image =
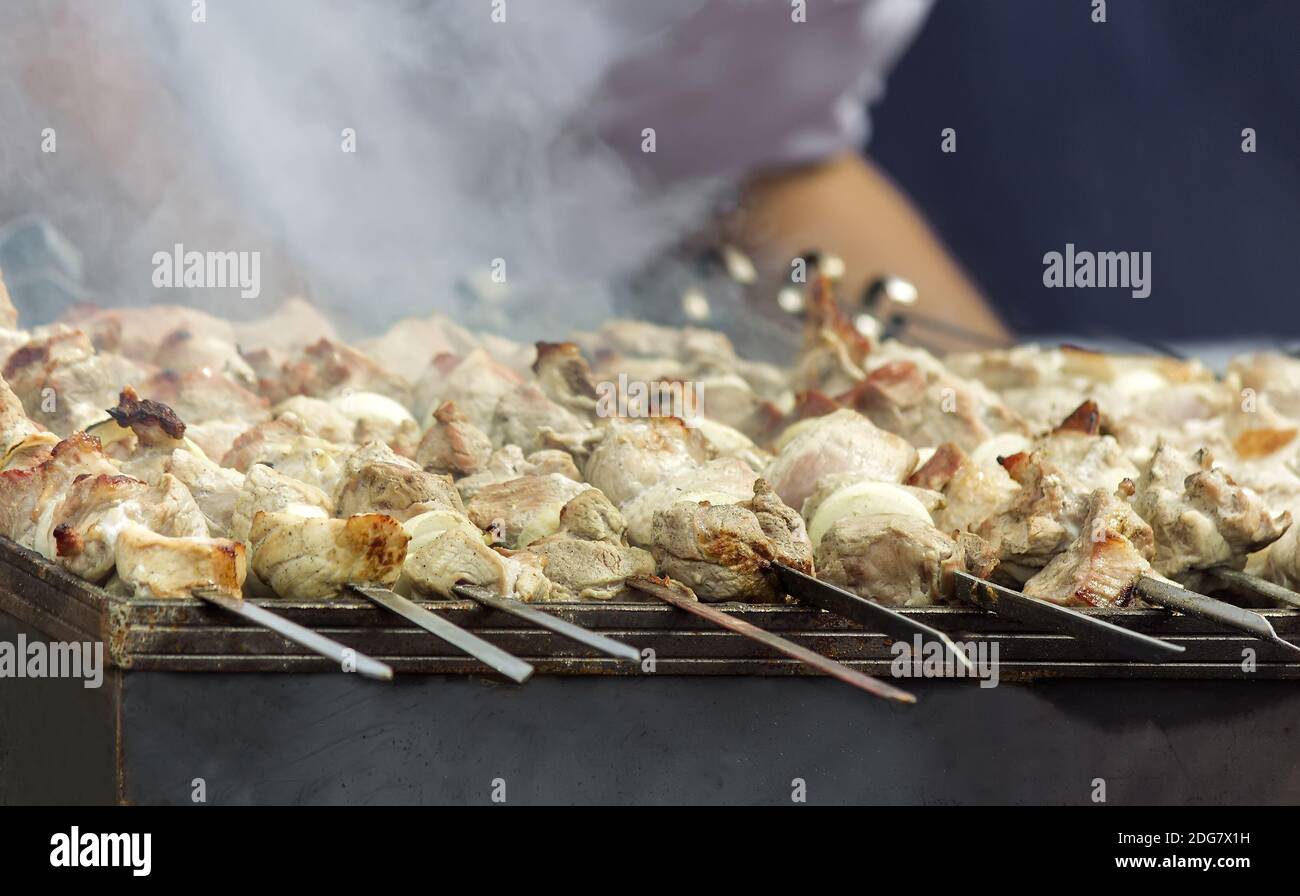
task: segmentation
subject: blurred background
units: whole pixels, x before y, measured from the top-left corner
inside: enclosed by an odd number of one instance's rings
[[[550,338],[609,313],[721,325],[752,351],[789,328],[776,299],[795,255],[814,252],[844,259],[841,300],[855,307],[868,283],[892,273],[918,284],[921,308],[993,339],[1046,334],[1144,342],[1252,338],[1283,345],[1300,334],[1294,291],[1300,260],[1292,245],[1300,226],[1299,5],[1291,0],[1111,0],[1100,23],[1091,0],[809,0],[800,22],[794,4],[728,1],[400,0],[384,3],[127,0],[117,5],[11,0],[0,11],[0,262],[26,324],[53,320],[70,304],[186,303],[245,318],[297,292],[370,331],[420,311],[447,310],[468,324]],[[156,290],[150,257],[179,243],[188,249],[261,251],[262,296],[251,302],[230,291]],[[1151,291],[1045,289],[1042,257],[1069,244],[1092,251],[1151,252]],[[748,252],[756,271],[739,277],[717,261],[724,242]],[[940,150],[943,129],[956,130],[956,153]],[[498,258],[510,273],[504,285],[488,277]],[[1242,152],[1243,128],[1255,129],[1256,152]],[[341,148],[349,129],[357,151]],[[646,152],[646,127],[659,145]]]

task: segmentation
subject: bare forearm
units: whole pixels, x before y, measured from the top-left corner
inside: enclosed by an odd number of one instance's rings
[[[790,277],[789,259],[810,247],[840,256],[846,264],[842,296],[855,302],[868,282],[884,274],[902,276],[917,285],[920,297],[918,311],[988,336],[1005,337],[1008,332],[974,286],[906,197],[871,163],[854,154],[825,163],[756,179],[747,186],[741,209],[726,224],[728,236],[754,256],[763,276],[774,281]],[[933,333],[926,341],[939,347],[962,347]]]

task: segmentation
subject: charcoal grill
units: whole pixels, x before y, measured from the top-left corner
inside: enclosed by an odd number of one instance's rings
[[[0,681],[0,803],[190,803],[200,777],[212,803],[488,803],[497,777],[509,783],[510,802],[789,803],[792,778],[807,778],[812,802],[1089,802],[1095,778],[1106,778],[1112,803],[1300,802],[1300,775],[1290,757],[1300,693],[1290,682],[1300,668],[1266,645],[1158,611],[1125,610],[1100,615],[1187,646],[1186,661],[1158,666],[1102,660],[1067,638],[1020,631],[992,617],[956,607],[908,610],[958,640],[997,639],[1002,686],[984,690],[971,681],[900,681],[921,700],[910,708],[867,699],[833,681],[806,676],[804,666],[766,655],[761,647],[657,603],[548,605],[561,616],[654,652],[654,674],[584,654],[570,642],[469,602],[436,605],[449,618],[535,664],[540,674],[523,687],[502,684],[467,657],[428,652],[437,643],[359,599],[306,603],[271,601],[277,611],[391,663],[400,674],[393,683],[368,682],[350,674],[284,675],[332,668],[325,661],[194,600],[137,600],[111,596],[10,542],[0,542],[0,639],[103,640],[108,668],[102,689],[86,690],[78,680]],[[822,612],[788,606],[734,605],[729,611],[865,671],[887,675],[892,657],[887,640]],[[1283,637],[1300,638],[1300,612],[1265,610]],[[1258,652],[1255,672],[1241,668],[1246,648]]]

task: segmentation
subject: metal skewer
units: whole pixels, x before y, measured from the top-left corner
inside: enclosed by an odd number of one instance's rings
[[[906,640],[918,634],[926,639],[939,642],[968,672],[973,672],[974,668],[966,652],[958,647],[947,635],[940,631],[834,585],[825,582],[782,563],[775,564],[783,589],[790,595],[805,603],[850,620],[898,640]]]
[[[1227,567],[1215,567],[1205,571],[1223,587],[1236,589],[1261,596],[1289,608],[1300,609],[1300,594],[1275,583],[1251,574]]]
[[[533,673],[534,669],[531,665],[407,599],[385,588],[367,585],[347,585],[349,590],[402,617],[429,633],[449,643],[517,683],[524,683]]]
[[[970,604],[1024,624],[1075,637],[1128,658],[1145,662],[1165,662],[1184,652],[1183,646],[1127,629],[1061,606],[1026,596],[1019,592],[959,571],[955,575],[957,596]]]
[[[1144,575],[1139,581],[1137,591],[1143,600],[1191,616],[1206,620],[1300,654],[1300,647],[1280,638],[1266,618],[1249,610]]]
[[[733,617],[713,607],[690,598],[653,577],[639,576],[627,579],[627,584],[669,604],[764,645],[787,656],[800,661],[825,674],[875,696],[910,704],[916,702],[915,696],[888,683],[859,672],[742,620]]]
[[[522,601],[502,596],[482,586],[464,584],[453,587],[454,594],[483,605],[515,616],[613,657],[639,663],[641,657],[640,652],[633,647],[529,606]]]
[[[353,664],[357,672],[368,678],[387,681],[393,679],[393,671],[391,667],[370,657],[248,601],[222,594],[214,589],[202,588],[191,592],[197,597],[278,634],[339,664],[342,669]]]

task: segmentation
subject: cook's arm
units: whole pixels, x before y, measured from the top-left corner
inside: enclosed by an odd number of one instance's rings
[[[724,225],[728,237],[753,256],[766,286],[762,294],[773,295],[780,281],[790,281],[790,259],[809,248],[838,255],[846,263],[840,296],[856,303],[868,281],[885,274],[904,277],[916,285],[920,295],[917,311],[989,336],[1006,337],[1005,327],[911,203],[873,164],[856,154],[846,154],[820,164],[759,176],[748,184],[741,207]],[[916,330],[914,336],[925,344],[942,348],[974,348],[979,347],[926,330]]]

